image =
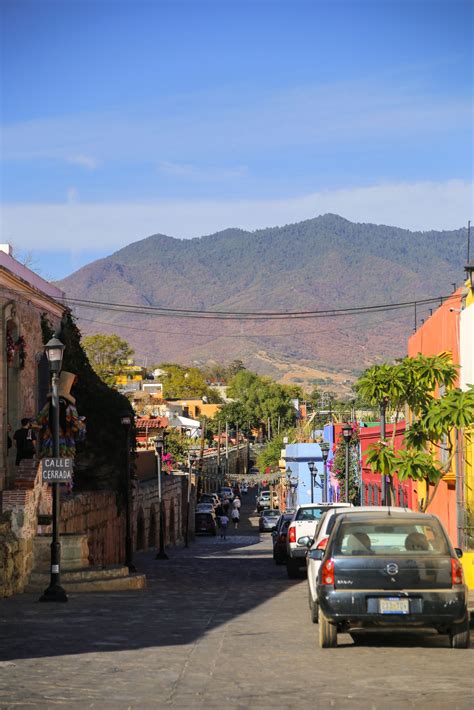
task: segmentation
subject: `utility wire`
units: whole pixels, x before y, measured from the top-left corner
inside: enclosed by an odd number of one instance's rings
[[[69,303],[85,309],[97,309],[132,313],[172,318],[193,318],[207,320],[290,320],[345,316],[366,313],[406,309],[441,302],[460,297],[455,293],[448,296],[440,296],[432,298],[369,306],[361,306],[330,309],[324,309],[313,311],[263,312],[212,311],[189,309],[175,309],[153,306],[145,306],[130,304],[125,304],[70,298],[65,299],[66,304]]]

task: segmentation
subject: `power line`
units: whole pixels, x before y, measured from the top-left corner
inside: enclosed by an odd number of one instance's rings
[[[265,338],[288,337],[311,335],[319,335],[331,333],[344,332],[353,330],[354,326],[344,327],[338,327],[322,330],[318,329],[314,330],[301,332],[297,331],[282,333],[251,333],[225,334],[219,333],[218,336],[210,332],[204,333],[195,333],[188,331],[175,332],[167,330],[161,330],[151,329],[120,323],[116,323],[112,321],[106,322],[94,319],[87,318],[80,316],[80,320],[101,325],[123,329],[127,329],[156,334],[198,337],[214,339],[219,338],[229,338],[233,339],[240,338]],[[384,319],[381,323],[398,323],[403,324],[399,317],[390,319]],[[366,314],[370,316],[375,314]]]
[[[97,309],[172,318],[192,318],[206,320],[293,320],[343,316],[367,313],[416,308],[420,305],[427,305],[459,297],[452,293],[448,296],[439,296],[432,298],[369,306],[361,306],[330,309],[323,309],[314,311],[272,312],[211,311],[190,309],[175,309],[153,306],[146,306],[130,304],[125,304],[70,298],[64,301],[85,309]]]

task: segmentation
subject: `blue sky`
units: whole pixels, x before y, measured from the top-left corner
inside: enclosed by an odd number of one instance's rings
[[[301,0],[140,1],[2,0],[2,165],[1,169],[2,241],[12,241],[18,250],[32,251],[45,275],[58,278],[89,261],[158,231],[186,239],[233,225],[251,229],[305,219],[331,210],[356,221],[371,221],[418,229],[458,227],[472,217],[472,70],[473,2],[458,0],[305,1]]]

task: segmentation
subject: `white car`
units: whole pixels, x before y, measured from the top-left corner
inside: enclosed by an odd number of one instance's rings
[[[318,617],[317,592],[316,583],[321,561],[315,558],[313,554],[315,550],[325,550],[327,544],[338,514],[342,513],[346,514],[355,515],[371,511],[382,510],[386,511],[388,507],[378,506],[368,506],[354,507],[347,511],[348,504],[334,504],[321,518],[318,524],[313,538],[306,536],[299,538],[298,543],[309,547],[306,558],[309,606],[313,623],[318,623]],[[406,508],[394,507],[390,509],[394,511],[410,511]]]
[[[298,569],[306,567],[306,556],[308,549],[307,543],[310,538],[314,539],[316,527],[324,513],[331,508],[336,507],[341,507],[346,509],[353,506],[348,503],[313,503],[311,504],[304,504],[299,506],[288,529],[287,540],[287,552],[286,565],[288,578],[295,579],[298,575]],[[306,541],[301,543],[299,539],[305,539]]]

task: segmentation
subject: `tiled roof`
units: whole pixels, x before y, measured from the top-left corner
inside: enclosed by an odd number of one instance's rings
[[[135,425],[137,429],[164,428],[168,427],[169,423],[169,419],[166,417],[150,418],[137,418],[135,421]]]

